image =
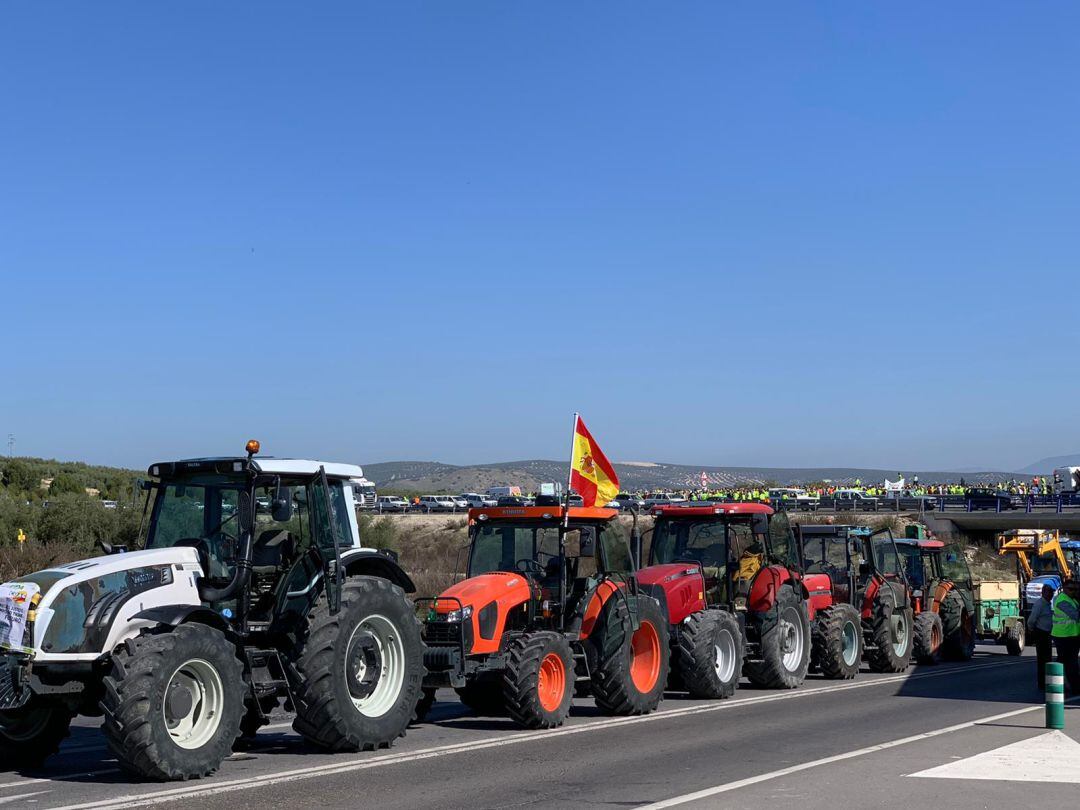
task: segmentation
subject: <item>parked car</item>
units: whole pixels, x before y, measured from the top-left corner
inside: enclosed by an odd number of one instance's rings
[[[663,506],[688,502],[685,497],[680,496],[669,493],[651,493],[645,497],[643,503],[644,507],[649,508],[656,506]]]
[[[467,507],[459,506],[459,502],[450,496],[438,495],[420,496],[418,507],[423,511],[427,513],[444,512],[452,512],[458,509]]]
[[[638,496],[627,493],[619,493],[614,500],[620,503],[620,507],[624,509],[634,509],[641,510],[645,508],[645,503],[644,499]]]
[[[493,507],[498,505],[498,499],[490,496],[477,493],[463,493],[456,497],[459,499],[465,501],[470,508],[476,508]]]
[[[837,511],[878,511],[880,504],[879,499],[868,495],[858,490],[842,489],[835,492],[833,496],[833,508]]]
[[[375,506],[375,510],[382,513],[406,512],[410,506],[409,501],[403,497],[399,496],[378,496]]]
[[[798,488],[775,488],[768,491],[770,505],[774,508],[782,508],[791,510],[816,511],[819,504],[819,497],[809,494],[806,490]]]
[[[531,506],[531,499],[520,496],[502,496],[497,499],[497,506],[502,507],[520,507]]]

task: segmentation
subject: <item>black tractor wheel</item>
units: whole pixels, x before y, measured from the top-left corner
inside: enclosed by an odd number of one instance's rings
[[[436,701],[436,688],[424,687],[421,692],[421,695],[416,705],[412,722],[414,724],[423,723],[430,712]]]
[[[1019,621],[1007,629],[1004,636],[1004,642],[1007,652],[1011,656],[1017,656],[1022,655],[1026,640],[1025,628],[1023,622]]]
[[[841,603],[822,610],[816,621],[812,638],[813,648],[813,658],[822,674],[826,679],[852,679],[858,674],[863,652],[863,642],[860,615],[852,605]]]
[[[0,756],[6,768],[20,770],[40,767],[48,757],[56,753],[62,741],[68,736],[72,713],[62,706],[28,704],[20,709],[10,712],[0,712]]]
[[[769,688],[789,689],[797,687],[804,681],[809,667],[811,648],[810,627],[807,605],[789,584],[780,586],[775,605],[764,615],[755,619],[761,623],[760,660],[747,661],[744,665],[744,674],[757,686]]]
[[[514,721],[523,727],[533,729],[554,728],[562,725],[568,717],[573,696],[575,672],[573,654],[569,643],[563,635],[553,632],[541,631],[524,635],[514,640],[507,649],[507,664],[503,674],[503,699],[507,712]]]
[[[735,692],[742,671],[743,655],[743,641],[738,621],[728,612],[716,610],[708,610],[690,615],[680,626],[678,643],[675,649],[675,654],[681,685],[693,698],[714,699],[731,697]]]
[[[143,778],[161,781],[199,778],[215,772],[232,751],[245,710],[246,685],[235,645],[218,629],[199,624],[184,624],[167,631],[143,634],[124,643],[113,653],[111,673],[104,678],[104,696],[100,704],[104,714],[103,731],[109,747],[123,769]]]
[[[866,652],[866,658],[871,670],[880,673],[892,672],[899,673],[908,670],[912,653],[913,611],[909,608],[896,607],[891,589],[885,584],[879,592],[879,597],[875,602],[870,627],[870,643]]]
[[[501,678],[478,678],[470,681],[466,686],[454,690],[463,704],[479,716],[504,716],[506,712]]]
[[[592,690],[598,707],[607,714],[620,715],[644,714],[656,710],[662,698],[670,663],[670,654],[667,621],[657,601],[649,597],[626,595],[620,592],[610,597],[604,608],[592,637],[596,652],[596,665],[593,669]],[[635,630],[628,603],[634,601],[638,626]]]
[[[399,587],[380,577],[356,576],[343,583],[340,611],[332,616],[324,593],[309,613],[307,626],[294,652],[295,667],[301,677],[295,693],[296,712],[293,728],[312,744],[331,751],[374,750],[389,746],[406,731],[420,701],[424,666],[420,624],[412,606]]]
[[[936,613],[929,610],[919,614],[915,619],[913,642],[913,653],[917,663],[927,665],[939,664],[944,636],[940,616]]]
[[[949,591],[941,603],[939,611],[942,621],[944,635],[943,654],[951,660],[966,661],[973,657],[976,644],[974,618],[961,594],[954,589]]]

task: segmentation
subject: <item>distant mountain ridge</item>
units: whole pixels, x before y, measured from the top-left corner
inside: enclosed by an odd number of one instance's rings
[[[624,489],[639,491],[654,489],[699,488],[703,471],[711,489],[772,483],[783,487],[827,480],[845,484],[860,480],[865,484],[879,483],[886,478],[894,481],[901,472],[910,479],[915,472],[864,468],[797,468],[700,466],[647,462],[615,462],[614,466]],[[366,477],[384,489],[425,492],[453,491],[460,492],[483,490],[493,486],[517,485],[528,491],[535,491],[541,482],[566,481],[568,473],[567,462],[544,460],[527,460],[476,465],[460,466],[434,462],[409,461],[363,464]],[[964,472],[918,471],[920,483],[940,483],[964,479],[970,483],[984,483],[1016,477],[1017,473],[998,471]]]
[[[1046,458],[1029,465],[1019,472],[1028,475],[1042,475],[1051,474],[1055,468],[1059,468],[1069,466],[1080,466],[1080,453]]]

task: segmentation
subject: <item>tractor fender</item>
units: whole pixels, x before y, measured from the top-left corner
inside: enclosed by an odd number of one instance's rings
[[[407,593],[413,593],[417,590],[411,579],[394,557],[388,553],[372,549],[356,549],[341,552],[341,563],[345,570],[347,576],[357,576],[362,575],[379,577],[387,580],[400,587]]]
[[[187,623],[199,623],[208,625],[226,632],[230,630],[228,622],[218,613],[202,605],[187,605],[182,604],[159,606],[147,609],[133,615],[131,619],[149,622],[168,627],[174,627]]]
[[[778,598],[780,587],[786,583],[790,584],[804,601],[808,597],[808,592],[804,584],[800,581],[795,579],[787,568],[774,565],[761,569],[753,580],[747,600],[747,608],[754,613],[767,613],[772,609]]]

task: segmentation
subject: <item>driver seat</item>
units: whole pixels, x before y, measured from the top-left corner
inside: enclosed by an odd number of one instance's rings
[[[284,530],[273,529],[261,532],[252,547],[252,572],[258,575],[269,575],[274,573],[288,560],[294,555],[294,545],[291,534]]]

